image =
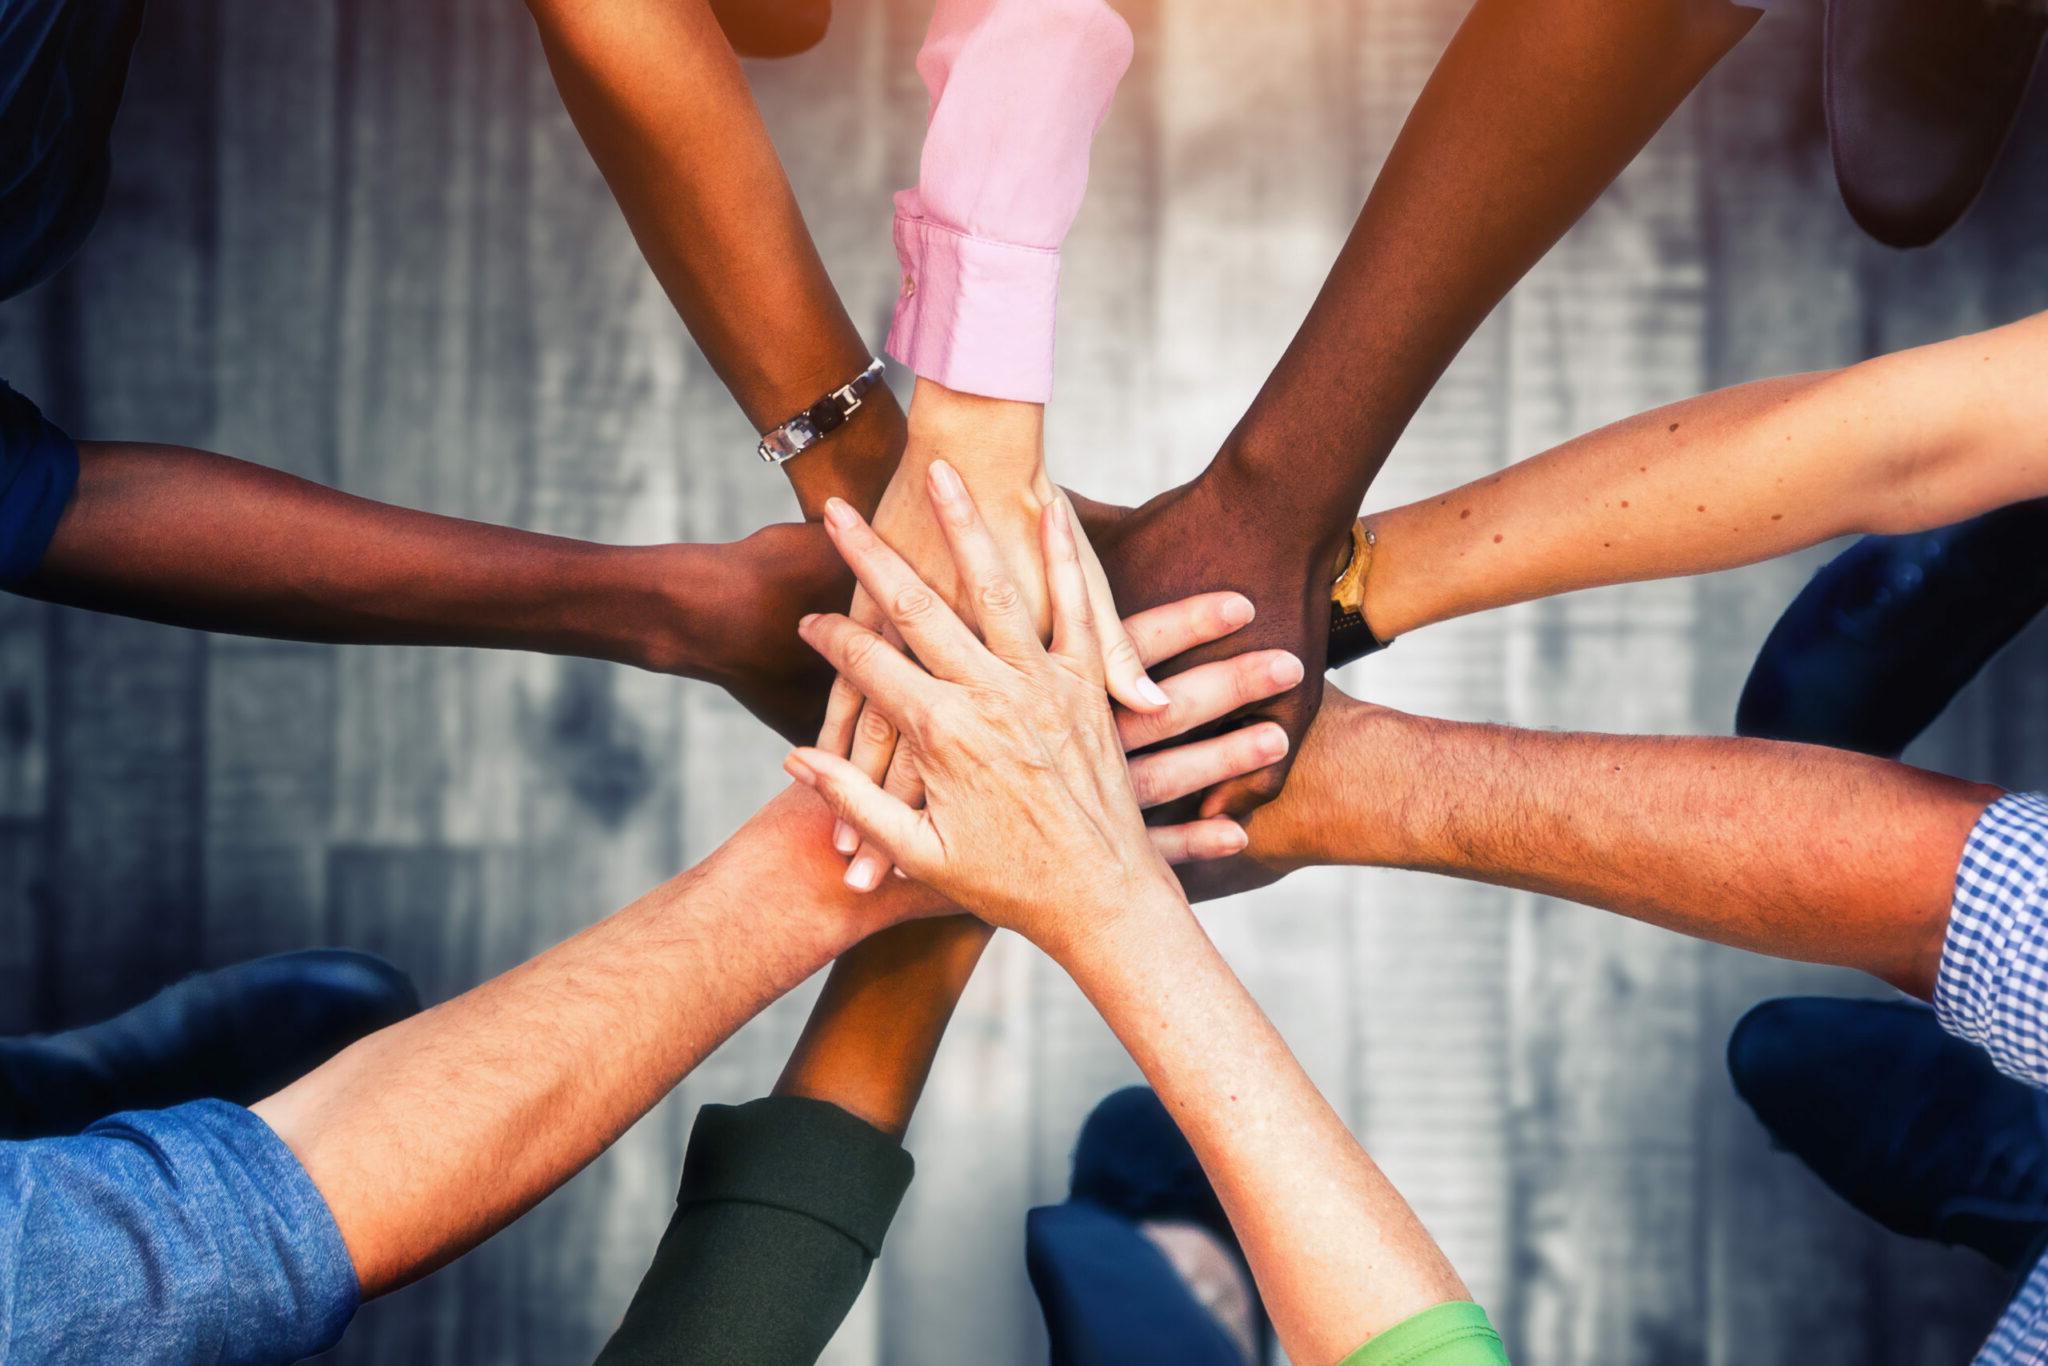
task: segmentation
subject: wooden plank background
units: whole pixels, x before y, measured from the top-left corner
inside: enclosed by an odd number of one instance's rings
[[[136,53],[106,218],[75,267],[0,311],[0,371],[82,435],[190,442],[431,510],[610,540],[733,538],[794,506],[747,454],[750,433],[669,312],[559,106],[525,16],[500,0],[158,0]],[[438,1000],[539,950],[703,854],[779,784],[776,743],[716,691],[591,662],[424,649],[349,651],[215,637],[0,600],[0,1028],[46,1028],[102,1016],[190,968],[315,942],[353,943],[394,957]],[[1204,913],[1221,943],[1334,1100],[1434,1226],[1526,1366],[1960,1362],[1997,1308],[1993,1277],[1965,1256],[1902,1243],[1858,1219],[1767,1143],[1728,1087],[1720,1054],[1729,1024],[1756,999],[1789,991],[1867,992],[1857,980],[1693,944],[1563,903],[1419,876],[1324,870]],[[1831,188],[1818,109],[1817,5],[1772,15],[1466,349],[1380,479],[1375,503],[1418,497],[1638,408],[1746,377],[1835,363],[2048,307],[2048,107],[1973,217],[1937,250],[1900,257],[1861,240]],[[1094,185],[1068,251],[1051,462],[1067,483],[1128,502],[1192,474],[1215,448],[1291,332],[1462,7],[1456,0],[1278,0],[1129,0],[1139,56],[1096,147]],[[997,946],[964,1003],[911,1140],[921,1171],[871,1287],[829,1354],[834,1366],[1021,1366],[1045,1355],[1021,1260],[1021,1212],[1061,1194],[1069,1142],[1088,1106],[1135,1073],[1068,982],[1020,944]],[[1536,725],[1721,731],[1760,638],[1824,551],[1738,574],[1584,595],[1422,632],[1343,681],[1393,705]],[[759,1094],[795,1035],[808,991],[749,1027],[564,1192],[476,1255],[363,1313],[335,1357],[348,1362],[549,1363],[586,1361],[618,1315],[662,1227],[694,1106]],[[911,65],[929,0],[845,0],[823,50],[752,74],[814,231],[856,318],[879,340],[895,290],[887,195],[914,172],[924,97]],[[1915,751],[1922,762],[2016,785],[2048,782],[2048,629],[2013,648]]]

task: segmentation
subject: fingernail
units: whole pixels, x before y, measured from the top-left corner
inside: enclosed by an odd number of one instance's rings
[[[835,824],[833,835],[833,846],[839,854],[850,856],[855,853],[858,847],[858,838],[850,825],[842,820]]]
[[[954,469],[944,459],[934,460],[929,469],[929,478],[932,485],[942,499],[946,501],[955,501],[964,494],[964,486]]]
[[[843,529],[850,528],[856,524],[857,517],[850,505],[838,497],[832,497],[827,500],[824,511],[825,519],[834,526]]]
[[[793,752],[784,759],[783,768],[790,777],[808,787],[816,787],[816,773]]]
[[[1258,749],[1262,755],[1275,759],[1284,756],[1288,748],[1288,738],[1284,730],[1276,726],[1268,729],[1263,729],[1257,742]]]
[[[1170,697],[1148,676],[1141,676],[1135,685],[1135,689],[1139,696],[1156,707],[1164,708],[1170,705]]]
[[[1249,840],[1248,833],[1241,827],[1233,823],[1228,831],[1219,831],[1218,837],[1227,855],[1241,852],[1248,846]]]
[[[908,880],[908,876],[900,866],[892,868],[892,876],[898,879]]]
[[[1254,619],[1256,609],[1250,599],[1240,596],[1233,596],[1224,602],[1221,609],[1222,620],[1228,625],[1235,627],[1241,627]]]
[[[801,617],[798,624],[800,632],[808,631],[812,625],[818,618],[820,614],[814,613],[807,613]]]
[[[879,869],[876,860],[871,856],[863,855],[850,866],[845,878],[846,885],[857,891],[873,890],[879,879]]]
[[[1300,682],[1304,675],[1304,670],[1300,660],[1291,654],[1286,654],[1274,659],[1269,666],[1269,676],[1273,682],[1286,686],[1291,686]]]

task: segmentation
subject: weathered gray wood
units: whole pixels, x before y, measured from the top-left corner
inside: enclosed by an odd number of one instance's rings
[[[347,170],[338,155],[340,6],[318,3],[286,8],[232,3],[221,8],[219,46],[224,70],[263,72],[266,78],[220,81],[214,301],[217,330],[215,449],[313,479],[331,481],[334,473],[337,246],[333,200]],[[222,962],[311,944],[320,931],[322,864],[333,786],[335,655],[323,648],[219,636],[211,642],[206,702],[205,955]]]
[[[130,1003],[196,962],[200,951],[204,640],[189,632],[81,613],[62,613],[55,625],[53,838],[53,1012],[67,1021],[88,1020]],[[78,435],[206,444],[211,432],[214,123],[210,104],[217,57],[214,0],[177,0],[149,11],[119,119],[109,209],[67,281],[77,368],[71,412],[53,404],[52,415]]]

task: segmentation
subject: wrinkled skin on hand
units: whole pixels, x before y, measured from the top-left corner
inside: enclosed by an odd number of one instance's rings
[[[1201,799],[1200,814],[1245,816],[1279,794],[1321,701],[1330,625],[1329,592],[1349,529],[1347,523],[1330,539],[1308,538],[1250,490],[1235,495],[1213,465],[1209,472],[1130,511],[1073,498],[1122,611],[1131,612],[1207,590],[1236,590],[1252,599],[1257,618],[1228,641],[1190,651],[1161,672],[1170,673],[1247,649],[1282,648],[1304,663],[1304,681],[1293,690],[1225,720],[1218,729],[1265,719],[1279,723],[1289,735],[1289,753],[1282,763],[1223,785]]]

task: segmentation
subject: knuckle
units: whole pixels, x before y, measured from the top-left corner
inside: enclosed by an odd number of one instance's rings
[[[935,609],[935,599],[929,590],[921,586],[906,586],[895,593],[892,599],[892,613],[898,620],[918,620],[927,616]]]
[[[984,608],[997,613],[1007,614],[1017,611],[1021,603],[1021,597],[1014,585],[1005,579],[982,585],[978,591],[979,601]]]
[[[885,747],[895,738],[895,730],[891,723],[877,711],[870,709],[862,713],[857,726],[857,735],[859,740],[871,746]]]

